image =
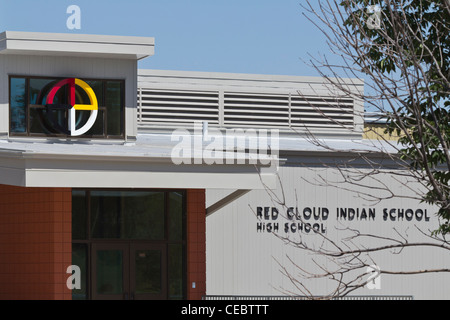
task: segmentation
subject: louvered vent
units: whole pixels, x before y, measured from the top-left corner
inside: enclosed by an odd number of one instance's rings
[[[291,96],[291,127],[298,127],[337,128],[352,128],[354,124],[353,100],[349,99],[339,99],[315,97],[309,97]]]
[[[225,93],[224,98],[224,126],[229,127],[289,127],[289,96],[285,95],[248,94],[240,93]]]
[[[140,129],[167,128],[193,128],[194,123],[206,121],[211,127],[228,128],[275,128],[284,130],[307,128],[339,131],[345,129],[353,129],[355,125],[354,114],[354,100],[350,98],[324,97],[316,96],[306,97],[295,94],[278,94],[245,92],[211,91],[198,91],[138,88],[138,125]]]
[[[219,125],[219,120],[218,109],[219,97],[217,92],[206,92],[170,90],[161,90],[139,89],[138,96],[138,124],[142,127],[192,127],[195,121],[206,121],[212,125]]]

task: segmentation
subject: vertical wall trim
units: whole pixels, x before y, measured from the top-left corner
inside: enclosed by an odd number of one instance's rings
[[[187,191],[187,300],[200,300],[206,293],[206,219],[205,196],[205,190],[203,189],[195,190],[191,189]]]

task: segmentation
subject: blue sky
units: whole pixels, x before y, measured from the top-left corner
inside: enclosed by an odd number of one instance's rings
[[[308,54],[318,55],[322,54],[331,55],[325,41],[325,37],[301,13],[305,10],[299,5],[304,0],[128,0],[124,1],[110,0],[0,0],[0,30],[69,33],[141,36],[156,37],[155,57],[148,58],[140,62],[139,68],[174,70],[292,75],[314,76],[318,73],[304,62],[309,59]],[[66,13],[67,6],[74,4],[81,8],[81,30],[69,30],[66,26],[66,21],[70,15]]]

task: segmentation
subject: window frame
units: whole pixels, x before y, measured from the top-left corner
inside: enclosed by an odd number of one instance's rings
[[[35,133],[31,132],[31,118],[30,114],[32,109],[39,109],[43,107],[42,105],[31,104],[30,87],[30,80],[33,79],[51,80],[58,81],[74,77],[60,77],[38,76],[31,76],[10,74],[8,78],[8,110],[9,114],[8,131],[10,137],[51,138],[78,139],[86,139],[121,140],[125,139],[126,133],[126,79],[108,78],[79,78],[86,82],[93,81],[98,81],[102,82],[102,101],[98,104],[99,113],[98,118],[103,113],[103,134],[99,135],[93,134],[86,134],[79,136],[73,136],[61,133],[53,133],[49,134],[41,133]],[[26,98],[25,105],[25,118],[26,128],[25,132],[11,132],[13,117],[12,119],[11,104],[12,93],[11,80],[12,78],[25,79],[25,89],[24,89]],[[121,85],[121,102],[120,123],[121,133],[120,135],[108,134],[108,117],[107,96],[107,86],[108,82],[119,82]]]

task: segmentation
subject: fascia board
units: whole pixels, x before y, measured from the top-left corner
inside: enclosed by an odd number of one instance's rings
[[[107,171],[73,171],[69,170],[59,171],[39,169],[34,169],[25,171],[26,177],[26,187],[54,187],[61,188],[65,187],[74,188],[141,188],[186,189],[232,189],[237,187],[244,189],[261,189],[268,188],[272,189],[276,188],[276,176],[267,174],[261,175],[252,174],[254,175],[212,173],[197,173],[183,172],[175,174],[171,172],[130,172],[126,171],[122,172],[118,171],[111,172]]]
[[[142,69],[138,69],[138,77],[158,77],[165,78],[163,77],[186,79],[211,81],[212,80],[234,81],[238,80],[247,81],[256,81],[262,83],[266,82],[281,83],[285,83],[289,85],[293,83],[322,84],[327,83],[326,79],[322,77],[304,76],[278,75],[231,73],[207,72],[188,71],[166,70]],[[364,86],[364,80],[355,78],[340,78],[339,80],[348,85],[360,86]]]
[[[0,54],[15,54],[38,55],[63,56],[94,57],[112,58],[139,59],[154,55],[154,47],[155,43],[154,38],[148,37],[103,36],[97,35],[61,34],[22,32],[7,31],[0,34]]]

